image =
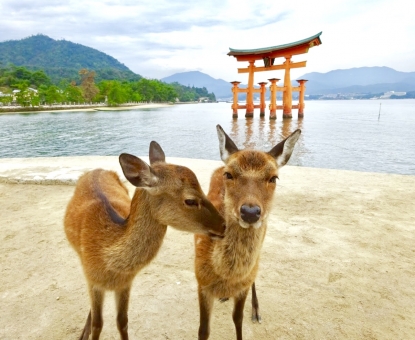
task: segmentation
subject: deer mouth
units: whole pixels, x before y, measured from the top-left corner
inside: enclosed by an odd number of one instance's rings
[[[262,225],[262,220],[260,220],[254,223],[250,223],[243,221],[245,220],[240,219],[239,221],[239,225],[243,228],[245,229],[249,229],[251,227],[255,229],[259,229]]]
[[[223,233],[221,233],[211,230],[209,230],[207,234],[208,234],[208,236],[212,239],[223,239],[224,237],[224,233],[226,229],[226,227],[224,224],[223,229],[224,229]]]

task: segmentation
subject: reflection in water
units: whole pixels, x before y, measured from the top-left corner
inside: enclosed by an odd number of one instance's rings
[[[285,119],[282,121],[281,128],[281,132],[280,137],[281,135],[281,140],[285,139],[286,138],[293,132],[291,127],[292,119]]]
[[[303,130],[303,117],[302,119],[298,119],[297,124],[297,129],[299,129]]]
[[[261,140],[265,140],[265,134],[264,130],[266,129],[266,121],[264,117],[260,117],[259,120],[259,139]]]
[[[268,149],[270,149],[278,143],[279,137],[277,141],[276,130],[277,120],[270,120],[269,123],[269,127],[268,140],[269,142]]]
[[[273,146],[290,135],[297,129],[302,129],[302,120],[294,121],[292,119],[288,119],[280,121],[276,120],[268,120],[263,118],[257,119],[250,118],[248,119],[240,120],[236,119],[232,120],[230,136],[240,147],[249,148],[258,148],[262,146],[269,147]],[[281,130],[278,134],[277,130]]]
[[[252,138],[253,136],[253,118],[249,118],[245,119],[245,140],[243,144],[245,148],[254,149],[256,144],[254,139]]]
[[[286,138],[297,129],[303,129],[303,120],[301,119],[297,120],[291,119],[270,120],[266,118],[234,119],[232,120],[230,136],[237,146],[242,149],[243,148],[256,149],[264,151],[268,151],[281,141]],[[290,163],[301,165],[300,155],[304,155],[307,151],[304,145],[301,137],[300,137]]]
[[[231,133],[230,131],[229,135],[233,141],[234,141],[238,140],[239,130],[239,125],[233,123],[237,120],[233,119],[231,122]]]

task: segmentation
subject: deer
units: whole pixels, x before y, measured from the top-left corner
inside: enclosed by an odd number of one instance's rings
[[[68,241],[79,255],[88,287],[91,307],[80,340],[99,339],[103,324],[102,313],[105,291],[114,291],[117,311],[117,327],[122,340],[128,340],[128,308],[130,292],[133,280],[140,270],[153,260],[161,247],[168,225],[181,231],[206,234],[210,237],[222,237],[225,228],[224,220],[217,210],[207,198],[203,192],[195,174],[187,167],[166,163],[164,151],[157,142],[151,141],[149,148],[150,165],[134,155],[123,153],[118,157],[125,178],[136,188],[132,198],[128,195],[128,190],[114,170],[94,169],[82,175],[77,182],[74,193],[68,204],[64,218],[64,228]]]
[[[245,302],[250,288],[252,287],[253,320],[261,321],[255,287],[255,279],[258,271],[260,254],[267,228],[267,221],[270,211],[278,177],[278,172],[289,160],[302,130],[296,130],[287,138],[276,145],[269,152],[247,149],[240,150],[225,132],[220,125],[216,125],[219,142],[220,155],[224,165],[213,172],[207,197],[219,211],[225,220],[226,228],[223,238],[219,239],[200,234],[195,234],[195,274],[197,282],[200,317],[198,336],[198,340],[205,340],[209,338],[210,332],[210,320],[215,298],[224,301],[233,297],[234,303],[232,316],[236,332],[237,340],[243,340],[242,332],[243,314]]]

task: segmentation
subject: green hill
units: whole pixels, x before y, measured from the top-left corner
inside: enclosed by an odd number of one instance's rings
[[[9,64],[13,64],[17,66],[24,66],[31,70],[44,70],[46,74],[50,77],[53,83],[58,84],[62,79],[69,80],[75,80],[79,79],[78,70],[85,68],[96,73],[96,80],[138,80],[143,77],[134,73],[127,67],[114,58],[104,53],[89,47],[63,40],[55,40],[47,36],[39,34],[23,39],[0,42],[0,66],[6,66]]]

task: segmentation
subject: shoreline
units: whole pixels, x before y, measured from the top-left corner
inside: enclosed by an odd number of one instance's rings
[[[99,106],[89,105],[77,107],[71,107],[69,104],[68,107],[44,108],[40,108],[36,107],[32,110],[28,110],[24,108],[18,111],[2,111],[0,106],[0,115],[5,114],[25,114],[30,113],[53,112],[68,112],[85,111],[89,112],[100,111],[109,111],[132,110],[137,109],[156,108],[167,107],[175,104],[172,103],[147,103],[145,104],[141,104],[122,106],[116,106],[112,107],[108,106]]]
[[[85,172],[97,168],[101,168],[116,171],[123,180],[126,181],[118,162],[118,156],[87,156],[34,157],[30,158],[0,158],[0,183],[17,184],[61,185],[76,185],[77,178]],[[391,177],[401,177],[415,180],[415,175],[375,172],[366,172],[362,171],[298,166],[293,166],[287,165],[286,167],[292,169],[303,169],[299,171],[319,171],[331,176],[335,176],[339,173],[361,176],[374,176],[385,179]],[[197,163],[197,169],[204,167],[213,169],[222,165],[222,161],[214,160],[173,157],[166,157],[167,162],[187,166],[192,163],[192,171]],[[144,156],[136,155],[148,163],[149,161],[148,156]],[[284,167],[281,171],[286,171]],[[207,180],[211,180],[208,176]]]

